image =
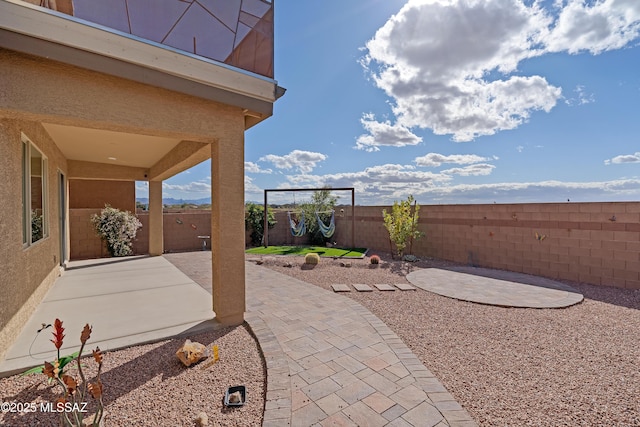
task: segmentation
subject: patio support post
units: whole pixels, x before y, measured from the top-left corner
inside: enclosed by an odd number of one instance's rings
[[[216,321],[224,325],[238,325],[243,323],[245,308],[245,268],[244,183],[244,122],[241,116],[237,122],[229,123],[229,127],[219,140],[211,144],[211,180],[212,202],[211,212],[212,284],[213,308]]]
[[[162,255],[164,250],[163,245],[163,215],[162,192],[162,181],[149,181],[149,255],[156,256]]]

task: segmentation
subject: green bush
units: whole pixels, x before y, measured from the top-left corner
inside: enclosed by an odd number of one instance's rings
[[[400,258],[403,254],[408,242],[410,246],[410,254],[413,240],[422,237],[423,233],[417,230],[420,206],[414,200],[413,196],[410,195],[407,200],[400,202],[394,201],[391,213],[387,213],[386,208],[382,211],[384,220],[384,224],[389,233],[390,241],[394,243],[396,247],[396,253]],[[411,205],[414,204],[413,213]]]
[[[113,257],[120,257],[132,254],[132,244],[138,230],[142,225],[135,215],[128,211],[121,211],[106,205],[99,215],[97,214],[92,215],[91,220],[97,234],[106,243],[109,254]]]
[[[245,210],[246,211],[245,218],[245,226],[246,230],[251,230],[250,238],[252,246],[259,246],[262,242],[264,231],[264,206],[258,205],[254,203],[247,203]],[[268,228],[272,229],[277,222],[271,209],[267,208],[268,216]]]

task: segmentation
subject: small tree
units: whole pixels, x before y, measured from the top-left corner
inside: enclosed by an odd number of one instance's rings
[[[112,257],[117,257],[126,256],[132,254],[132,244],[138,230],[142,225],[135,215],[128,211],[121,211],[112,207],[107,204],[100,214],[96,214],[92,215],[91,220],[96,232],[101,239],[106,242],[109,253]]]
[[[390,242],[395,244],[397,253],[401,258],[409,241],[410,246],[410,254],[412,250],[411,246],[414,239],[417,239],[423,236],[423,233],[417,230],[420,206],[414,200],[411,194],[407,200],[399,202],[394,201],[391,213],[387,213],[386,209],[382,210],[385,228],[389,231]],[[414,208],[412,213],[412,204],[414,204]]]
[[[331,187],[325,187],[321,190],[314,191],[310,202],[301,204],[301,210],[304,211],[307,231],[309,238],[309,243],[313,245],[325,245],[326,239],[321,232],[316,219],[316,212],[324,212],[333,210],[337,202],[337,197],[331,194]],[[321,220],[327,222],[329,221],[331,214],[319,214]]]
[[[264,207],[254,203],[249,203],[246,205],[245,226],[246,230],[251,230],[250,236],[252,245],[257,246],[261,244],[264,233]],[[267,208],[268,215],[267,220],[269,229],[273,228],[277,222],[275,218],[274,214],[270,208]]]

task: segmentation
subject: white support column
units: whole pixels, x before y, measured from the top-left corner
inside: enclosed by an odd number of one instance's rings
[[[238,325],[243,323],[245,307],[245,275],[244,180],[244,124],[240,120],[227,135],[211,145],[212,217],[212,225],[211,229],[213,310],[216,315],[216,321],[225,325]]]
[[[149,181],[149,255],[156,256],[162,255],[164,250],[163,237],[163,215],[162,192],[162,181]]]

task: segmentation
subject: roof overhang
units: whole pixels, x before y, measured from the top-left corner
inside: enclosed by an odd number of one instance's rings
[[[19,0],[1,0],[0,5],[0,47],[50,59],[146,84],[242,108],[246,116],[246,128],[250,127],[272,115],[274,101],[284,93],[275,80],[231,66],[92,23],[58,12],[38,7]]]

